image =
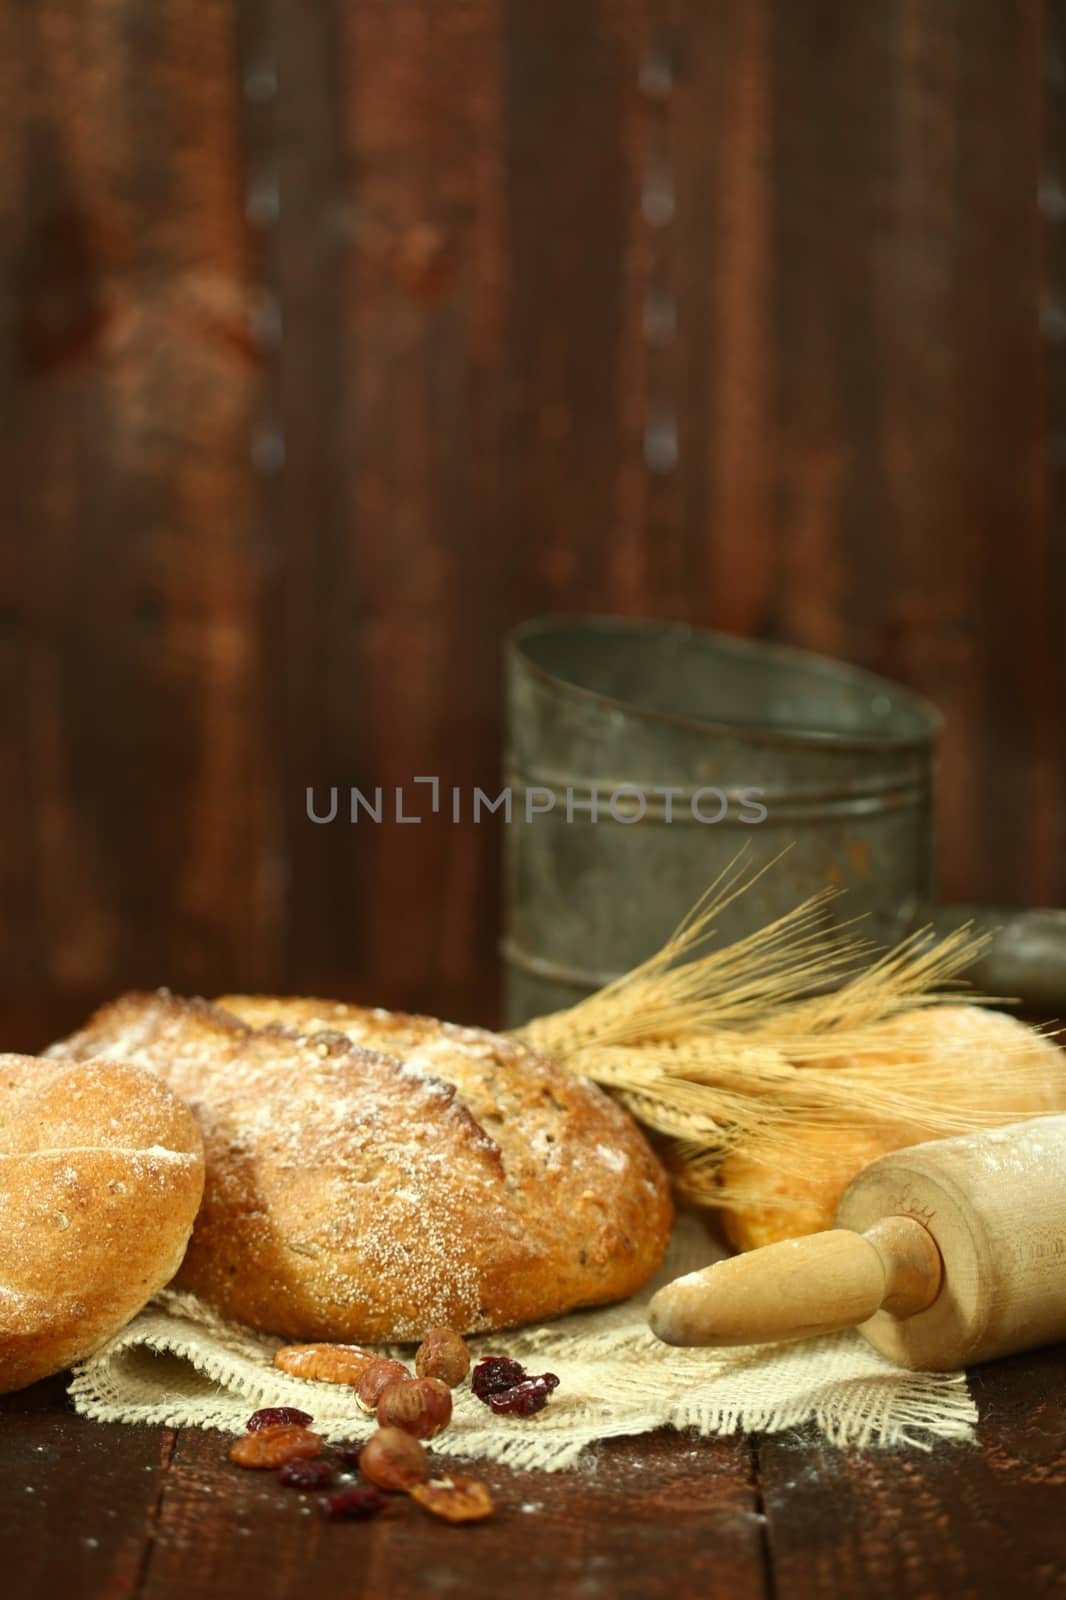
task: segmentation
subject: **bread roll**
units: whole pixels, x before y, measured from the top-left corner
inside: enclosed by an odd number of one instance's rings
[[[178,1281],[227,1316],[297,1341],[415,1340],[433,1325],[465,1332],[503,1328],[627,1296],[659,1266],[671,1231],[672,1208],[665,1174],[633,1120],[604,1093],[508,1038],[420,1019],[335,1009],[322,1002],[248,1002],[255,1021],[280,1013],[290,1026],[252,1027],[219,1007],[162,994],[127,996],[100,1011],[82,1032],[53,1050],[76,1057],[105,1051],[155,1069],[190,1103],[202,1126],[208,1162],[204,1204]],[[389,1053],[362,1048],[337,1029],[346,1023],[356,1035],[362,1024]]]
[[[75,1065],[6,1054],[0,1057],[0,1393],[20,1388],[88,1355],[122,1327],[179,1268],[201,1198],[204,1171],[201,1135],[188,1109],[156,1076],[128,1064],[92,1060]]]
[[[932,1059],[948,1070],[944,1086],[927,1091],[932,1102],[982,1115],[988,1125],[1066,1110],[1066,1057],[1060,1047],[1013,1016],[972,1005],[940,1005],[905,1012],[882,1027],[887,1048],[862,1060],[868,1066],[898,1068],[900,1089],[908,1088],[907,1076]],[[757,1144],[728,1157],[721,1170],[722,1183],[751,1196],[745,1203],[728,1208],[723,1217],[725,1233],[735,1248],[746,1250],[830,1228],[843,1191],[861,1168],[884,1153],[945,1134],[918,1121],[851,1126],[822,1126],[796,1130],[802,1153],[793,1164],[761,1158]],[[860,1062],[844,1059],[826,1064],[843,1071],[861,1072]]]
[[[745,1251],[830,1228],[838,1201],[853,1176],[873,1159],[911,1140],[879,1130],[811,1126],[793,1129],[797,1142],[797,1160],[783,1165],[780,1160],[760,1160],[756,1149],[733,1152],[722,1164],[721,1179],[733,1191],[745,1194],[746,1200],[723,1209],[722,1224],[726,1238],[735,1249]]]

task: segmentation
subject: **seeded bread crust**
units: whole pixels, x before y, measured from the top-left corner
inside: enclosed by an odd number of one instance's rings
[[[192,1229],[203,1189],[204,1167],[201,1136],[189,1109],[156,1076],[129,1064],[95,1060],[77,1064],[2,1054],[0,1058],[0,1393],[20,1388],[88,1356],[129,1321],[176,1272]]]
[[[666,1176],[633,1120],[601,1091],[508,1038],[420,1018],[312,1001],[233,996],[222,1006],[161,993],[127,995],[105,1007],[50,1055],[79,1058],[104,1052],[152,1069],[189,1103],[203,1131],[207,1172],[203,1204],[178,1281],[226,1316],[295,1340],[416,1340],[432,1325],[448,1325],[466,1333],[514,1326],[630,1295],[657,1269],[674,1219]]]

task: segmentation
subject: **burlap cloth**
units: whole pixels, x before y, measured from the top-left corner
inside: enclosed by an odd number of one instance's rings
[[[863,1447],[908,1445],[928,1450],[934,1440],[971,1440],[977,1413],[964,1375],[905,1372],[879,1356],[856,1331],[783,1346],[760,1346],[724,1351],[676,1350],[659,1343],[647,1330],[645,1308],[655,1286],[713,1260],[715,1248],[697,1219],[681,1218],[661,1273],[641,1295],[617,1306],[574,1314],[544,1326],[472,1339],[472,1353],[507,1352],[535,1371],[553,1370],[562,1382],[543,1413],[528,1419],[497,1417],[464,1386],[456,1392],[453,1424],[433,1442],[434,1453],[489,1459],[552,1471],[572,1466],[598,1440],[668,1427],[709,1435],[745,1430],[776,1432],[811,1420],[833,1444]],[[295,1405],[313,1414],[316,1429],[332,1442],[365,1438],[375,1427],[346,1387],[292,1378],[272,1366],[273,1352],[282,1342],[221,1321],[190,1296],[168,1290],[95,1355],[75,1369],[71,1392],[76,1410],[96,1420],[207,1427],[241,1433],[251,1411],[265,1405]]]

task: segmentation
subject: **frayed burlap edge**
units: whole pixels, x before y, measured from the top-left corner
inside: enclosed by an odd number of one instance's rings
[[[434,1452],[553,1471],[571,1467],[597,1441],[670,1427],[706,1436],[748,1431],[774,1433],[812,1421],[831,1444],[861,1448],[905,1446],[928,1450],[936,1440],[971,1441],[978,1416],[964,1374],[916,1373],[900,1369],[879,1356],[856,1332],[785,1345],[719,1351],[670,1349],[653,1338],[646,1327],[646,1304],[657,1284],[705,1263],[714,1255],[703,1227],[691,1217],[681,1219],[659,1277],[640,1295],[613,1308],[577,1313],[544,1326],[470,1340],[474,1355],[503,1349],[536,1370],[556,1371],[561,1385],[544,1412],[528,1420],[496,1417],[464,1387],[456,1391],[453,1425],[433,1443]],[[75,1369],[70,1392],[77,1411],[99,1421],[206,1427],[241,1433],[250,1412],[263,1405],[294,1405],[313,1413],[316,1429],[332,1442],[364,1439],[375,1426],[345,1387],[292,1378],[271,1365],[280,1341],[222,1321],[189,1295],[165,1292],[102,1349]]]

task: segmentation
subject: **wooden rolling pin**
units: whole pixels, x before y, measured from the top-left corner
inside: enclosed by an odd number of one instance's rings
[[[1048,1116],[994,1130],[917,1145],[878,1157],[854,1178],[842,1196],[832,1230],[770,1245],[689,1274],[660,1289],[651,1302],[648,1320],[656,1336],[673,1345],[728,1346],[791,1339],[857,1326],[878,1351],[906,1367],[950,1370],[1066,1338],[1066,1116]]]

